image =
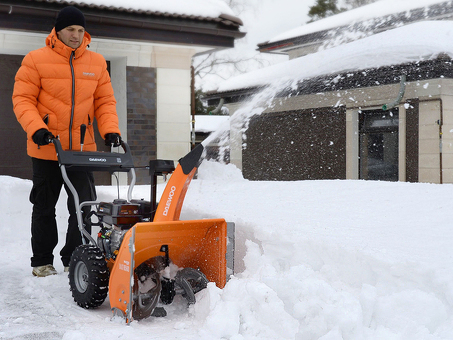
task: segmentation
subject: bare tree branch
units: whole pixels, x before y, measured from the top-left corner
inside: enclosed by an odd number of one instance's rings
[[[256,68],[266,66],[270,64],[268,60],[264,58],[258,53],[254,53],[251,57],[249,52],[247,56],[237,56],[237,53],[227,53],[233,51],[232,50],[225,52],[226,51],[215,52],[193,58],[192,64],[194,68],[194,74],[197,79],[202,79],[209,75],[217,77],[220,79],[225,79],[234,74],[247,72],[251,68]],[[254,11],[260,4],[259,0],[223,0],[234,12],[238,16],[245,11]]]
[[[221,69],[225,70],[225,67],[238,71],[235,73],[245,73],[249,69],[251,65],[255,68],[269,65],[269,61],[263,58],[258,54],[251,57],[240,58],[232,56],[227,56],[223,55],[219,57],[218,53],[213,53],[197,58],[195,58],[193,64],[195,77],[202,79],[208,75],[214,75],[222,79],[226,79],[228,77],[218,71]]]

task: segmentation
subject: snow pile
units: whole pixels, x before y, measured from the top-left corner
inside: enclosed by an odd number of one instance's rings
[[[235,259],[240,273],[236,277],[244,284],[251,280],[271,288],[284,304],[286,313],[273,313],[284,318],[287,313],[300,323],[295,339],[447,339],[453,336],[452,320],[453,286],[451,282],[453,271],[449,269],[452,253],[450,249],[453,234],[449,227],[452,185],[442,185],[352,181],[253,182],[229,176],[236,171],[230,166],[224,166],[222,175],[220,164],[214,172],[212,164],[203,163],[199,170],[203,175],[202,180],[195,181],[189,191],[186,206],[188,210],[196,209],[207,217],[222,216],[237,223],[237,252],[245,256]],[[218,206],[222,207],[222,214],[214,214]]]
[[[212,181],[216,181],[219,177],[230,182],[237,181],[243,181],[242,173],[237,167],[232,164],[221,164],[217,162],[213,161],[204,161],[198,170],[197,175],[198,180]]]
[[[201,324],[199,334],[201,338],[212,339],[293,339],[297,333],[299,324],[294,318],[285,311],[285,306],[274,290],[265,284],[253,279],[239,279],[233,278],[222,291],[211,283],[207,289],[198,294],[198,302],[190,310]]]
[[[434,58],[440,53],[445,53],[451,57],[453,56],[453,21],[424,21],[387,31],[349,43],[308,55],[231,78],[221,83],[218,88],[219,92],[235,90],[245,88],[272,84],[277,88],[315,77],[349,71],[354,71],[419,61]]]
[[[0,339],[36,338],[76,340],[123,338],[149,338],[213,340],[312,339],[332,340],[349,339],[390,339],[453,339],[453,249],[452,206],[453,185],[444,185],[334,180],[283,182],[256,182],[244,180],[239,170],[232,165],[227,166],[212,162],[203,162],[188,191],[181,219],[221,217],[236,223],[235,275],[222,290],[211,284],[197,295],[197,303],[187,308],[183,299],[177,299],[168,309],[167,318],[149,318],[126,326],[123,321],[111,316],[108,299],[98,310],[85,310],[75,305],[68,289],[68,281],[58,257],[64,237],[67,216],[64,190],[57,208],[60,242],[55,252],[58,275],[45,278],[32,277],[28,261],[31,254],[29,227],[31,206],[27,200],[32,182],[0,175],[1,242],[0,263],[2,268],[0,302],[5,307],[0,310]],[[104,201],[116,197],[116,187],[98,187],[98,197]],[[149,198],[150,186],[139,186],[134,189],[134,198]],[[123,196],[127,188],[121,188]]]
[[[234,14],[230,7],[224,2],[220,0],[190,0],[190,2],[183,0],[167,0],[163,1],[157,0],[136,0],[132,1],[126,0],[74,0],[70,1],[64,0],[60,0],[60,2],[73,4],[92,4],[98,6],[102,6],[119,8],[132,10],[151,11],[166,13],[188,15],[194,15],[206,17],[217,17],[222,14],[234,15]]]

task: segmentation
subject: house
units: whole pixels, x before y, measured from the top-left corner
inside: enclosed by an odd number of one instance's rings
[[[279,34],[269,40],[258,45],[258,50],[263,53],[286,54],[292,59],[326,48],[352,41],[404,25],[426,20],[451,20],[453,16],[453,1],[439,0],[400,0],[396,1],[386,0],[381,0],[367,5],[307,24]]]
[[[2,150],[0,154],[0,175],[9,175],[24,178],[31,178],[31,163],[25,149],[25,134],[13,115],[11,99],[15,74],[25,54],[30,51],[44,46],[46,37],[53,27],[58,11],[68,5],[75,5],[85,13],[87,24],[87,30],[92,36],[91,50],[102,54],[107,60],[117,102],[117,107],[122,135],[131,147],[136,166],[146,166],[150,159],[160,158],[177,160],[190,151],[191,59],[196,55],[233,47],[235,39],[243,37],[245,33],[240,31],[242,23],[222,1],[212,0],[191,0],[190,5],[184,0],[111,1],[90,0],[78,1],[52,0],[0,0],[0,70],[2,78],[0,90],[0,143]],[[147,170],[137,171],[137,183],[149,183]],[[110,183],[110,178],[100,179],[97,183]],[[98,136],[100,150],[103,144],[102,139]]]
[[[452,69],[453,43],[449,35],[453,33],[453,9],[451,1],[422,0],[414,2],[402,0],[391,5],[389,0],[382,0],[366,6],[306,25],[259,45],[262,52],[288,53],[291,60],[230,79],[220,84],[218,90],[208,95],[208,104],[213,105],[222,98],[232,114],[231,139],[231,162],[242,169],[244,177],[253,180],[358,179],[442,183],[453,183],[453,76]]]

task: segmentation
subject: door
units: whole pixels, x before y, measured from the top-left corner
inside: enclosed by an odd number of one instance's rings
[[[374,111],[362,111],[359,116],[360,121],[359,128],[360,135],[359,142],[359,157],[359,179],[371,180],[398,181],[398,126],[399,122],[397,109],[393,109],[389,111],[376,110]]]
[[[26,151],[26,134],[17,120],[13,110],[12,97],[15,75],[22,62],[23,56],[17,55],[0,55],[0,72],[1,76],[0,87],[0,143],[1,147],[0,158],[0,175],[6,175],[26,179],[32,179],[32,165],[31,160]]]

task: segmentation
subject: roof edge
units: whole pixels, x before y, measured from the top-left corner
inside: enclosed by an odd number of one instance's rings
[[[368,88],[385,85],[399,83],[401,74],[405,74],[407,78],[407,82],[441,78],[453,79],[453,59],[444,53],[440,53],[436,58],[428,60],[379,67],[352,71],[344,71],[310,78],[299,81],[298,89],[282,89],[277,96],[298,95],[303,95],[312,94],[320,92],[328,92],[346,90],[353,88]],[[270,85],[264,85],[259,87],[253,87],[230,90],[220,92],[216,91],[211,91],[205,94],[205,99],[209,101],[215,101],[224,98],[226,103],[238,102],[240,98],[246,98]],[[377,80],[380,85],[375,85]]]
[[[235,16],[227,14],[221,13],[218,17],[202,16],[198,16],[186,14],[182,14],[166,12],[155,11],[147,10],[138,10],[130,8],[119,7],[102,5],[91,4],[87,2],[80,2],[80,3],[68,0],[26,0],[26,2],[30,4],[37,3],[41,3],[61,5],[69,5],[81,8],[86,8],[102,10],[106,10],[116,12],[134,14],[154,15],[156,16],[189,19],[197,20],[216,21],[219,19],[225,20],[227,25],[239,26],[243,26],[243,23],[241,19]]]
[[[229,47],[234,45],[234,39],[245,37],[246,33],[239,30],[237,25],[224,25],[225,19],[218,18],[206,21],[202,21],[196,18],[184,17],[179,18],[132,13],[121,11],[102,10],[98,8],[85,8],[84,13],[87,21],[92,27],[87,29],[93,37],[102,37],[123,39],[134,33],[130,30],[137,30],[136,40],[170,41],[177,43],[183,43],[187,40],[180,33],[185,33],[191,35],[191,40],[208,46]],[[50,32],[54,24],[57,13],[65,6],[60,6],[54,1],[50,4],[40,0],[17,0],[12,5],[10,1],[0,0],[0,28],[40,32]],[[150,30],[164,32],[160,35],[152,37],[148,34]],[[122,33],[114,36],[115,31]]]

